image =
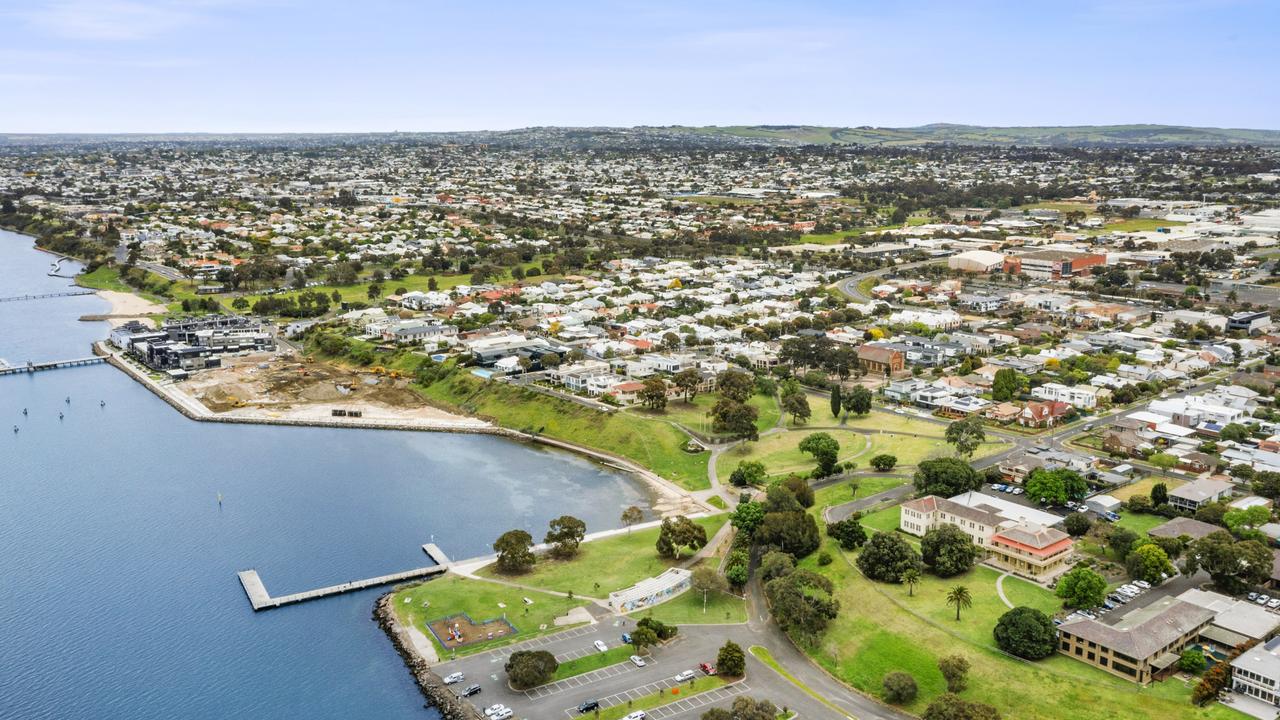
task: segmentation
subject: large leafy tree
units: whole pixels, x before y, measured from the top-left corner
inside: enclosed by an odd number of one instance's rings
[[[1107,582],[1102,575],[1090,568],[1083,565],[1078,565],[1059,578],[1055,592],[1058,598],[1062,598],[1067,606],[1078,608],[1090,608],[1100,606],[1106,597]]]
[[[757,409],[740,401],[727,397],[721,397],[712,408],[713,428],[715,432],[728,435],[734,438],[754,441],[758,439],[758,430],[756,423],[758,416]]]
[[[550,521],[548,531],[544,539],[545,543],[552,545],[551,554],[559,558],[569,558],[576,554],[580,544],[586,533],[586,523],[574,516],[564,515]]]
[[[554,675],[559,665],[552,653],[544,650],[522,650],[511,653],[504,667],[511,685],[514,689],[523,690],[547,683]]]
[[[1126,567],[1132,579],[1146,581],[1150,583],[1158,583],[1175,574],[1176,570],[1163,549],[1154,543],[1148,542],[1138,546],[1130,552],[1126,560]]]
[[[524,530],[514,529],[503,534],[493,543],[493,549],[497,553],[496,564],[498,569],[503,572],[510,573],[525,572],[535,564],[535,557],[531,549],[533,545],[532,537]]]
[[[782,628],[794,637],[811,638],[821,633],[838,613],[839,601],[833,597],[834,586],[830,580],[809,570],[799,569],[771,581],[764,587],[775,619]]]
[[[678,389],[684,394],[686,402],[691,402],[697,394],[702,378],[700,371],[696,368],[691,367],[682,370],[673,376],[673,382]]]
[[[741,461],[731,474],[729,479],[732,484],[738,487],[745,487],[751,485],[756,485],[762,483],[767,475],[767,470],[763,463],[756,461]]]
[[[1051,620],[1040,610],[1020,605],[1008,611],[999,618],[993,632],[997,646],[1002,650],[1013,655],[1031,660],[1038,660],[1052,655],[1056,645],[1056,632]]]
[[[1001,716],[995,707],[983,703],[968,701],[950,691],[935,698],[927,707],[921,716],[922,720],[1000,720]]]
[[[740,502],[730,516],[730,523],[739,531],[745,533],[747,537],[751,537],[763,521],[766,513],[764,504],[753,501]]]
[[[1027,497],[1037,501],[1063,506],[1067,501],[1082,499],[1088,490],[1087,482],[1077,473],[1067,468],[1036,468],[1026,477],[1025,488]]]
[[[1191,542],[1184,556],[1185,572],[1190,575],[1200,569],[1205,570],[1220,589],[1232,594],[1245,590],[1248,586],[1262,584],[1269,579],[1272,566],[1271,551],[1255,540],[1236,541],[1226,530],[1215,532]]]
[[[817,463],[817,467],[814,473],[815,477],[824,477],[833,474],[838,458],[840,446],[838,442],[827,433],[820,432],[808,435],[800,442],[798,448],[801,452],[812,455]]]
[[[972,415],[966,418],[951,423],[946,430],[945,437],[946,441],[954,446],[958,455],[969,458],[985,440],[985,432],[982,419],[977,415]]]
[[[782,408],[786,413],[792,417],[793,424],[804,424],[811,416],[812,412],[806,395],[802,392],[783,395],[781,399]]]
[[[660,410],[665,409],[667,402],[667,387],[664,380],[655,376],[645,380],[642,388],[636,395],[645,407],[654,410]]]
[[[941,577],[949,577],[963,573],[970,569],[978,558],[980,550],[966,533],[954,524],[944,523],[928,531],[921,540],[921,553],[923,561],[936,574]]]
[[[1023,384],[1023,378],[1017,371],[1011,368],[1002,368],[995,373],[992,383],[992,398],[997,402],[1005,402],[1013,400],[1020,394]]]
[[[658,553],[661,557],[676,559],[684,548],[690,548],[696,550],[706,545],[707,537],[705,528],[686,517],[681,515],[673,518],[665,518],[662,522],[656,546]]]
[[[858,556],[856,563],[863,574],[874,580],[890,583],[900,583],[906,570],[919,567],[921,563],[920,556],[905,540],[895,533],[877,532],[867,542]]]
[[[722,397],[730,399],[739,403],[745,403],[755,392],[755,381],[751,374],[736,370],[727,370],[717,375],[717,388]]]
[[[827,535],[837,541],[842,549],[848,551],[854,550],[864,544],[868,538],[866,532],[862,527],[858,517],[854,516],[841,521],[827,524],[826,529]]]
[[[728,641],[718,650],[716,665],[716,670],[719,675],[732,678],[744,676],[745,672],[745,655],[741,647],[732,641]]]
[[[851,390],[843,399],[843,406],[846,413],[851,412],[857,415],[866,415],[871,411],[872,405],[872,394],[867,388],[861,385],[855,385]]]
[[[767,513],[754,535],[755,543],[768,548],[775,548],[799,558],[804,557],[817,550],[821,542],[816,520],[811,514],[801,511]]]
[[[982,476],[978,473],[966,462],[957,458],[940,458],[938,459],[921,461],[918,465],[914,478],[915,487],[920,493],[949,497],[980,488],[982,483]]]

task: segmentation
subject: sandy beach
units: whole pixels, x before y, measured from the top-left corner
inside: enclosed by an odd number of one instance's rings
[[[167,308],[163,305],[152,302],[134,294],[108,290],[97,290],[96,294],[106,300],[111,306],[106,318],[113,328],[128,321],[136,319],[152,324],[149,315],[167,313]]]

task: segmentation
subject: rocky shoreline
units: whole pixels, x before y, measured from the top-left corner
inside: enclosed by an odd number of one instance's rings
[[[391,599],[394,593],[387,593],[378,600],[374,607],[373,618],[387,635],[413,677],[421,692],[428,701],[428,706],[437,710],[445,720],[482,720],[481,714],[471,704],[460,699],[444,684],[443,679],[432,670],[430,665],[415,652],[405,630],[396,618]]]

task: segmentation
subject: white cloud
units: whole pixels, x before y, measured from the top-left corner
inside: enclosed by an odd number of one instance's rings
[[[120,41],[140,40],[166,34],[206,20],[205,11],[216,3],[194,2],[119,0],[54,0],[50,2],[37,3],[21,13],[31,25],[50,34],[67,38],[85,40]]]

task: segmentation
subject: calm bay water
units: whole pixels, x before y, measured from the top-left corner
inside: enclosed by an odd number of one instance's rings
[[[234,573],[253,566],[274,595],[425,565],[420,545],[433,539],[455,559],[480,555],[501,531],[522,526],[539,538],[549,519],[567,512],[586,520],[591,531],[616,526],[622,507],[647,502],[644,490],[631,479],[569,454],[540,450],[494,437],[404,432],[224,425],[191,422],[109,365],[0,378],[0,718],[434,718],[371,614],[377,589],[256,614],[251,611]],[[108,326],[75,319],[106,310],[103,300],[90,296],[0,304],[0,357],[13,363],[85,356],[91,341],[105,337]],[[52,258],[32,249],[30,239],[0,230],[0,297],[63,290],[70,281],[45,276]]]

